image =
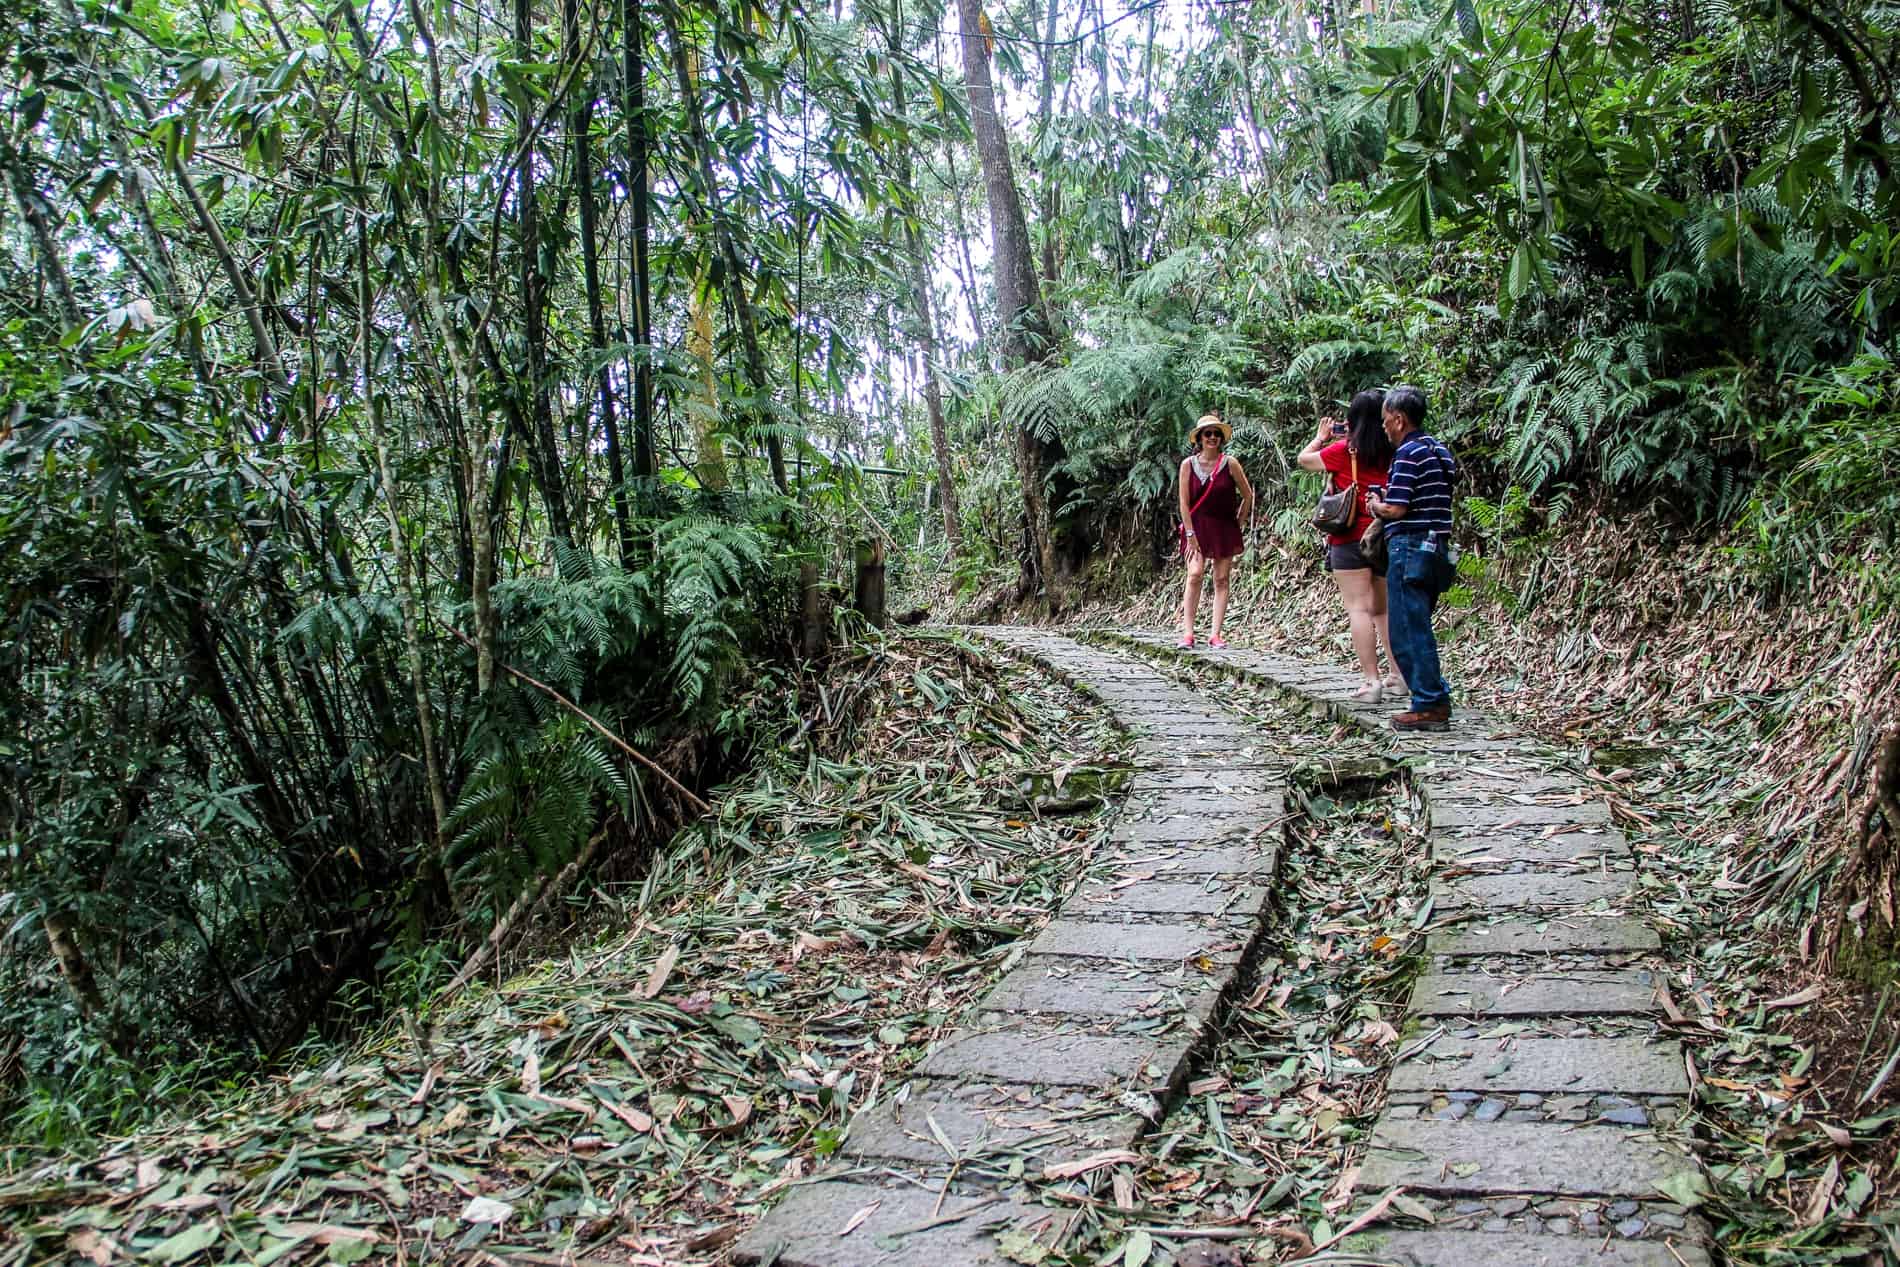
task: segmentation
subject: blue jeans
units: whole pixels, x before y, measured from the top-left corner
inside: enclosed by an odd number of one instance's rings
[[[1403,533],[1388,536],[1388,565],[1387,576],[1390,649],[1411,691],[1412,710],[1421,711],[1450,706],[1450,693],[1442,677],[1431,619],[1437,601],[1436,572],[1443,558],[1422,550],[1427,538],[1423,533]]]

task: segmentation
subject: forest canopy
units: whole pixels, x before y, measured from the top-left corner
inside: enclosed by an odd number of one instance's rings
[[[1499,544],[1560,534],[1595,507],[1645,513],[1662,539],[1722,539],[1757,597],[1789,599],[1834,584],[1853,620],[1890,612],[1900,469],[1895,10],[1879,3],[1226,2],[741,4],[627,0],[21,0],[6,30],[0,276],[1,683],[0,1106],[52,1096],[51,1134],[140,1112],[151,1071],[200,1052],[279,1057],[371,998],[425,999],[500,930],[586,868],[634,861],[788,726],[862,558],[884,560],[899,597],[1058,613],[1167,552],[1181,436],[1208,409],[1232,422],[1277,531],[1303,531],[1307,491],[1286,460],[1317,417],[1364,385],[1416,381],[1474,475],[1468,509]]]

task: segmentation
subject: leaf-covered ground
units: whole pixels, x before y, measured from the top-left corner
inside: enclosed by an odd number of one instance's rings
[[[688,1265],[714,1261],[774,1193],[833,1151],[850,1116],[905,1070],[995,974],[1011,942],[1040,925],[1082,872],[1099,836],[1100,773],[1113,765],[1120,737],[1101,713],[1043,674],[994,664],[942,638],[906,637],[858,659],[819,699],[810,726],[775,763],[719,797],[717,819],[680,833],[637,889],[619,895],[610,935],[459,998],[437,1015],[393,1025],[321,1066],[276,1078],[209,1111],[74,1156],[20,1157],[0,1180],[0,1264],[65,1260],[227,1263],[407,1261],[490,1254],[512,1261]]]
[[[1693,1125],[1712,1179],[1703,1209],[1729,1262],[1768,1267],[1900,1259],[1900,990],[1816,971],[1829,928],[1867,912],[1831,909],[1828,883],[1838,860],[1846,778],[1858,759],[1844,725],[1855,701],[1877,696],[1893,665],[1891,627],[1860,628],[1843,644],[1836,615],[1817,607],[1765,623],[1760,612],[1711,599],[1707,592],[1735,582],[1732,567],[1713,555],[1637,590],[1613,584],[1615,559],[1587,532],[1547,565],[1496,556],[1441,617],[1449,678],[1459,698],[1508,718],[1571,755],[1609,803],[1642,859],[1647,914],[1664,933],[1674,1031],[1689,1046],[1698,1074]],[[1340,663],[1351,657],[1337,595],[1311,552],[1272,545],[1243,564],[1227,635],[1233,643]],[[1094,618],[1147,627],[1166,624],[1179,597],[1178,575]],[[1513,591],[1538,597],[1534,607],[1513,608]]]

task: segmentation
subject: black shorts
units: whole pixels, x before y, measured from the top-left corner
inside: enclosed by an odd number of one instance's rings
[[[1374,567],[1365,559],[1357,542],[1342,545],[1328,544],[1326,551],[1327,566],[1330,571],[1370,570],[1376,575],[1383,578],[1386,574],[1386,568],[1383,562]]]

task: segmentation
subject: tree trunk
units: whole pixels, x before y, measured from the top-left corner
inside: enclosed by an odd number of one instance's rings
[[[1057,18],[1060,7],[1058,0],[1044,0],[1046,21],[1043,43],[1037,49],[1042,64],[1038,110],[1038,139],[1046,146],[1047,135],[1054,122],[1054,86],[1056,63],[1059,52],[1057,41]],[[1060,190],[1057,172],[1045,164],[1041,172],[1043,189],[1042,208],[1041,278],[1045,286],[1053,287],[1057,279],[1057,224]]]
[[[645,34],[641,16],[641,0],[623,0],[623,33],[624,85],[627,140],[627,173],[632,254],[631,279],[631,371],[634,423],[634,476],[641,481],[641,495],[645,499],[657,474],[653,410],[654,402],[649,244],[649,122],[645,107]]]
[[[696,159],[707,211],[726,275],[724,290],[732,300],[739,331],[749,399],[748,412],[754,419],[760,418],[769,380],[758,336],[756,316],[748,291],[746,277],[718,187],[712,157],[712,148],[701,109],[697,80],[677,12],[670,4],[665,11],[682,105]],[[775,485],[782,494],[789,489],[782,448],[777,432],[764,430],[764,445]]]
[[[824,653],[827,632],[824,610],[823,592],[818,564],[812,560],[800,565],[801,613],[801,653],[806,661],[814,661]]]
[[[62,258],[58,243],[46,214],[47,202],[39,192],[26,168],[24,154],[13,150],[6,155],[7,177],[21,215],[28,225],[43,261],[43,271],[58,298],[61,319],[69,330],[81,324],[82,314],[66,271],[53,265]]]
[[[730,487],[722,440],[719,434],[720,409],[713,366],[713,319],[710,285],[702,278],[694,285],[689,315],[687,349],[699,378],[700,392],[686,404],[696,439],[697,451],[696,476],[701,487],[709,491],[723,491]]]
[[[550,535],[570,546],[576,545],[566,497],[558,444],[554,435],[546,323],[549,299],[547,280],[542,270],[536,182],[533,110],[517,103],[515,141],[519,270],[523,309],[523,328],[530,434],[523,437],[528,447],[530,469],[546,510]],[[515,55],[525,64],[535,63],[531,0],[515,0]]]
[[[916,189],[908,144],[897,145],[895,162],[898,186],[909,203],[902,210],[916,338],[922,355],[923,387],[932,446],[941,492],[940,498],[949,557],[953,560],[961,548],[961,527],[952,457],[949,445],[937,369],[938,352],[928,266],[928,253],[920,227],[921,202]],[[884,32],[890,55],[893,101],[898,118],[908,118],[907,97],[899,54],[901,33],[894,25]]]
[[[958,0],[971,121],[991,215],[993,266],[1005,369],[1018,369],[1043,361],[1052,349],[1052,338],[1043,307],[1024,217],[1009,155],[1007,138],[996,107],[978,0]],[[1024,509],[1030,539],[1032,560],[1025,560],[1023,589],[1033,594],[1038,579],[1051,604],[1060,606],[1062,583],[1045,491],[1050,470],[1060,458],[1060,440],[1044,443],[1017,418],[1006,419],[1015,430]]]
[[[635,547],[610,366],[604,354],[608,345],[600,287],[591,129],[594,99],[591,87],[584,87],[571,122],[575,177],[575,192],[579,206],[584,290],[589,319],[590,345],[599,363],[596,370],[600,417],[605,441],[619,555],[623,566],[632,566]],[[570,59],[581,56],[578,0],[563,0],[564,41]],[[583,449],[591,446],[591,430]]]
[[[408,672],[415,705],[426,781],[429,791],[435,836],[431,867],[440,870],[450,810],[444,774],[437,747],[434,719],[422,649],[420,605],[410,552],[403,533],[398,496],[390,458],[374,354],[374,294],[370,278],[368,237],[364,219],[357,217],[361,356],[366,411],[370,425],[391,550],[397,564],[397,580]]]

